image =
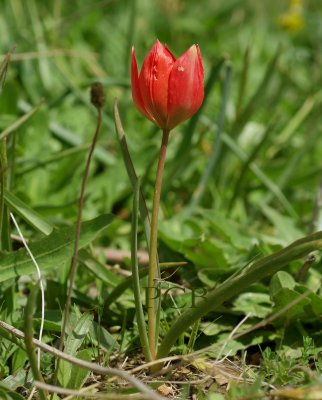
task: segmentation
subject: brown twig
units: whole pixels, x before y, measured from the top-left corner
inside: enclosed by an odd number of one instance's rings
[[[64,341],[71,304],[71,299],[77,268],[77,262],[79,246],[79,241],[81,230],[82,215],[84,204],[84,200],[86,185],[88,179],[90,166],[93,153],[96,145],[102,122],[102,114],[101,110],[104,104],[105,96],[103,86],[99,83],[93,83],[91,90],[91,102],[96,108],[98,113],[97,120],[97,124],[96,128],[86,163],[81,186],[78,209],[78,213],[75,232],[75,238],[74,247],[70,270],[70,277],[64,313],[61,335],[60,337],[59,350],[62,351],[64,346]],[[56,384],[59,362],[58,360],[54,376],[53,383]]]
[[[36,339],[32,339],[33,344],[42,349],[42,350],[73,364],[78,366],[81,368],[87,369],[101,375],[110,375],[119,377],[125,380],[131,384],[142,393],[149,395],[151,400],[165,400],[165,398],[159,395],[152,390],[147,386],[140,381],[131,374],[126,371],[121,370],[116,368],[104,367],[97,364],[79,359],[63,352],[51,346]],[[23,332],[17,329],[3,321],[0,320],[0,327],[11,334],[15,337],[24,340],[25,336]]]
[[[88,398],[94,399],[115,400],[151,400],[151,394],[143,394],[139,393],[122,395],[101,393],[87,393],[82,390],[75,390],[47,384],[39,381],[35,381],[34,384],[37,388],[45,390],[52,393],[66,395],[74,396]]]

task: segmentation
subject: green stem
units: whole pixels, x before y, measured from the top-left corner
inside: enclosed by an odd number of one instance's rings
[[[116,130],[124,162],[127,172],[129,178],[133,189],[134,190],[138,178],[129,151],[125,134],[121,119],[119,113],[117,99],[115,99],[114,107],[115,125]],[[142,190],[140,190],[140,195],[139,208],[145,234],[148,246],[150,249],[150,219],[144,196]]]
[[[240,114],[242,108],[243,102],[245,96],[245,92],[248,81],[248,77],[250,60],[250,46],[248,46],[244,54],[243,63],[243,67],[240,80],[239,87],[237,103],[236,108],[236,118],[238,118]]]
[[[155,295],[157,272],[158,272],[157,251],[157,241],[158,219],[163,173],[166,155],[167,146],[170,132],[169,130],[163,130],[162,142],[160,151],[155,184],[152,210],[151,227],[150,238],[149,261],[148,290],[147,302],[148,314],[148,330],[149,346],[152,359],[155,359],[157,350],[156,337],[156,306],[155,301],[156,297]]]
[[[123,294],[125,290],[126,290],[132,286],[132,280],[134,279],[130,276],[125,279],[114,288],[108,295],[105,300],[104,305],[104,309],[103,313],[107,313],[107,311],[111,305],[113,303]],[[159,266],[161,271],[169,269],[178,268],[178,267],[187,265],[187,262],[183,261],[184,262],[174,262],[160,263]],[[145,268],[140,268],[139,275],[140,280],[148,275],[148,268],[144,267]]]
[[[138,180],[135,188],[133,202],[132,220],[131,255],[132,268],[133,288],[135,301],[136,317],[138,328],[140,340],[146,361],[151,361],[151,356],[149,348],[149,344],[146,327],[141,297],[140,279],[137,252],[137,240],[139,205],[140,184],[140,180]]]
[[[37,297],[37,286],[31,286],[31,288],[24,314],[24,325],[25,341],[26,351],[29,359],[30,365],[34,379],[41,382],[44,382],[43,378],[39,369],[35,352],[35,345],[33,341],[33,324],[34,310]],[[46,394],[43,390],[39,389],[39,396],[40,400],[46,400]]]
[[[197,303],[195,308],[190,308],[181,315],[172,326],[162,341],[157,354],[157,359],[166,357],[170,352],[172,347],[181,334],[184,332],[198,320],[227,300],[236,295],[251,285],[265,277],[273,274],[289,263],[308,254],[313,251],[322,249],[322,231],[297,240],[285,248],[271,255],[265,257],[253,263],[239,274],[233,278],[229,278],[219,286],[208,293],[202,300]],[[161,363],[157,367],[159,368],[163,367]]]
[[[5,144],[0,142],[0,238],[1,236],[0,243],[0,250],[2,250],[2,234],[4,217],[5,209],[4,195],[5,185],[5,166],[3,160],[3,147]]]
[[[11,250],[10,231],[10,227],[9,214],[8,209],[5,203],[5,197],[4,193],[7,188],[7,172],[8,168],[7,155],[7,148],[6,139],[0,141],[0,250]]]

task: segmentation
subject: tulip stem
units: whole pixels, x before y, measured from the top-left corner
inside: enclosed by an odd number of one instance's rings
[[[156,359],[157,348],[156,331],[156,300],[158,292],[157,290],[156,283],[158,267],[157,260],[157,243],[158,217],[163,174],[167,147],[170,131],[165,129],[163,131],[162,142],[160,150],[154,192],[152,211],[150,238],[149,261],[148,286],[147,304],[148,314],[148,336],[150,352],[152,360]]]

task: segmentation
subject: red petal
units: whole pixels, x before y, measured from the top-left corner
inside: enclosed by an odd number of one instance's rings
[[[175,61],[175,58],[166,46],[163,45],[157,40],[148,54],[145,59],[139,77],[139,86],[145,108],[149,114],[153,116],[158,126],[165,129],[168,113],[168,84],[170,72]]]
[[[139,84],[138,71],[137,63],[135,55],[135,50],[133,46],[132,48],[131,65],[131,79],[132,95],[133,101],[138,110],[149,119],[155,122],[155,121],[151,115],[149,114],[145,108],[144,104],[140,90]]]
[[[168,97],[168,114],[167,129],[171,129],[180,123],[189,118],[199,109],[202,103],[204,95],[204,73],[200,51],[198,46],[192,45],[174,64],[169,78]]]

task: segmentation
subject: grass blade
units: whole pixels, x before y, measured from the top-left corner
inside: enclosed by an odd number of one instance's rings
[[[115,99],[114,108],[115,122],[115,126],[123,158],[126,169],[133,189],[134,191],[137,184],[138,179],[128,148],[125,134],[122,123],[120,117],[118,108],[117,99]],[[142,220],[146,238],[149,248],[150,244],[150,220],[148,211],[144,197],[141,188],[139,190],[139,207],[140,215]]]
[[[297,218],[297,215],[293,207],[287,199],[280,189],[254,162],[249,163],[249,168],[256,176],[262,183],[263,185],[267,187],[274,197],[276,197],[284,208],[292,217]],[[247,161],[248,157],[245,153],[235,142],[231,137],[224,133],[222,137],[224,142],[233,152],[237,157],[245,163]]]
[[[234,191],[228,208],[229,211],[233,206],[235,202],[235,201],[240,194],[242,189],[241,188],[248,170],[249,170],[250,166],[250,165],[255,159],[262,147],[266,142],[274,128],[275,124],[275,123],[268,125],[264,133],[262,138],[259,143],[255,146],[253,150],[249,155],[246,161],[244,162],[238,177],[236,183],[234,187]]]
[[[222,96],[222,101],[218,117],[217,125],[218,127],[216,138],[214,142],[210,159],[204,172],[200,179],[192,196],[190,206],[190,212],[192,212],[195,207],[199,205],[200,201],[201,201],[206,188],[206,186],[211,176],[213,176],[217,163],[222,145],[222,135],[224,124],[228,99],[231,77],[231,66],[229,62],[226,62],[225,67],[225,75],[223,91]]]
[[[15,49],[15,46],[13,46],[4,58],[1,64],[0,69],[0,86],[1,90],[3,88],[5,79],[6,73],[11,56]]]
[[[136,317],[138,328],[139,336],[141,344],[146,361],[150,361],[152,360],[149,348],[149,343],[147,333],[147,326],[146,326],[141,297],[140,279],[137,252],[137,245],[138,223],[139,204],[140,184],[139,178],[135,187],[133,200],[132,219],[131,244],[131,253],[132,275],[133,287],[135,302]]]
[[[289,183],[292,176],[298,169],[299,164],[304,157],[312,148],[316,143],[321,134],[321,129],[318,129],[314,126],[309,132],[308,136],[304,143],[301,147],[297,153],[296,151],[294,155],[291,159],[286,167],[283,172],[277,180],[277,185],[281,191],[285,186]],[[272,193],[269,193],[264,200],[264,204],[268,204],[272,201],[273,197],[274,197]]]
[[[232,135],[236,138],[242,130],[245,125],[250,119],[255,110],[259,107],[262,102],[264,94],[266,93],[266,90],[269,85],[274,74],[275,70],[281,51],[280,46],[278,46],[276,53],[267,67],[263,77],[255,92],[241,113],[236,119],[231,129]]]
[[[277,252],[252,263],[238,275],[228,279],[219,286],[213,290],[203,299],[197,303],[195,308],[190,308],[181,315],[172,326],[162,341],[159,348],[158,358],[166,357],[169,353],[173,345],[182,333],[184,332],[198,320],[224,302],[247,288],[252,284],[268,276],[270,276],[284,267],[291,262],[307,255],[311,252],[322,249],[322,232],[318,232],[298,240]]]
[[[248,46],[244,54],[243,63],[243,67],[240,80],[238,96],[236,108],[236,114],[237,118],[239,117],[244,99],[245,93],[245,89],[247,85],[248,79],[249,68],[250,54],[250,47]]]
[[[39,103],[33,108],[21,117],[11,125],[3,131],[1,132],[0,136],[0,140],[4,139],[6,137],[10,134],[14,132],[34,115],[44,103],[44,99],[41,99]]]
[[[40,265],[41,262],[43,271],[53,268],[57,268],[71,258],[73,250],[75,226],[66,228],[56,229],[49,236],[34,242],[28,243],[30,250]],[[30,258],[23,248],[16,251],[0,253],[0,282],[13,278],[34,273],[34,266]],[[113,221],[113,215],[107,214],[98,217],[90,221],[83,222],[82,227],[82,231],[79,244],[79,248],[84,247],[93,241],[97,235]]]
[[[37,286],[31,286],[31,290],[29,294],[27,304],[24,315],[24,324],[25,342],[26,350],[29,360],[34,380],[41,381],[39,382],[44,382],[43,378],[39,369],[35,352],[35,346],[33,340],[33,321],[34,309],[36,304],[37,294]],[[41,400],[46,400],[46,395],[45,391],[41,390],[39,392],[39,396]]]
[[[7,190],[4,190],[4,197],[6,205],[12,209],[13,211],[34,228],[40,232],[46,235],[50,235],[54,227],[49,223],[39,214],[28,206],[18,198],[11,193]]]

